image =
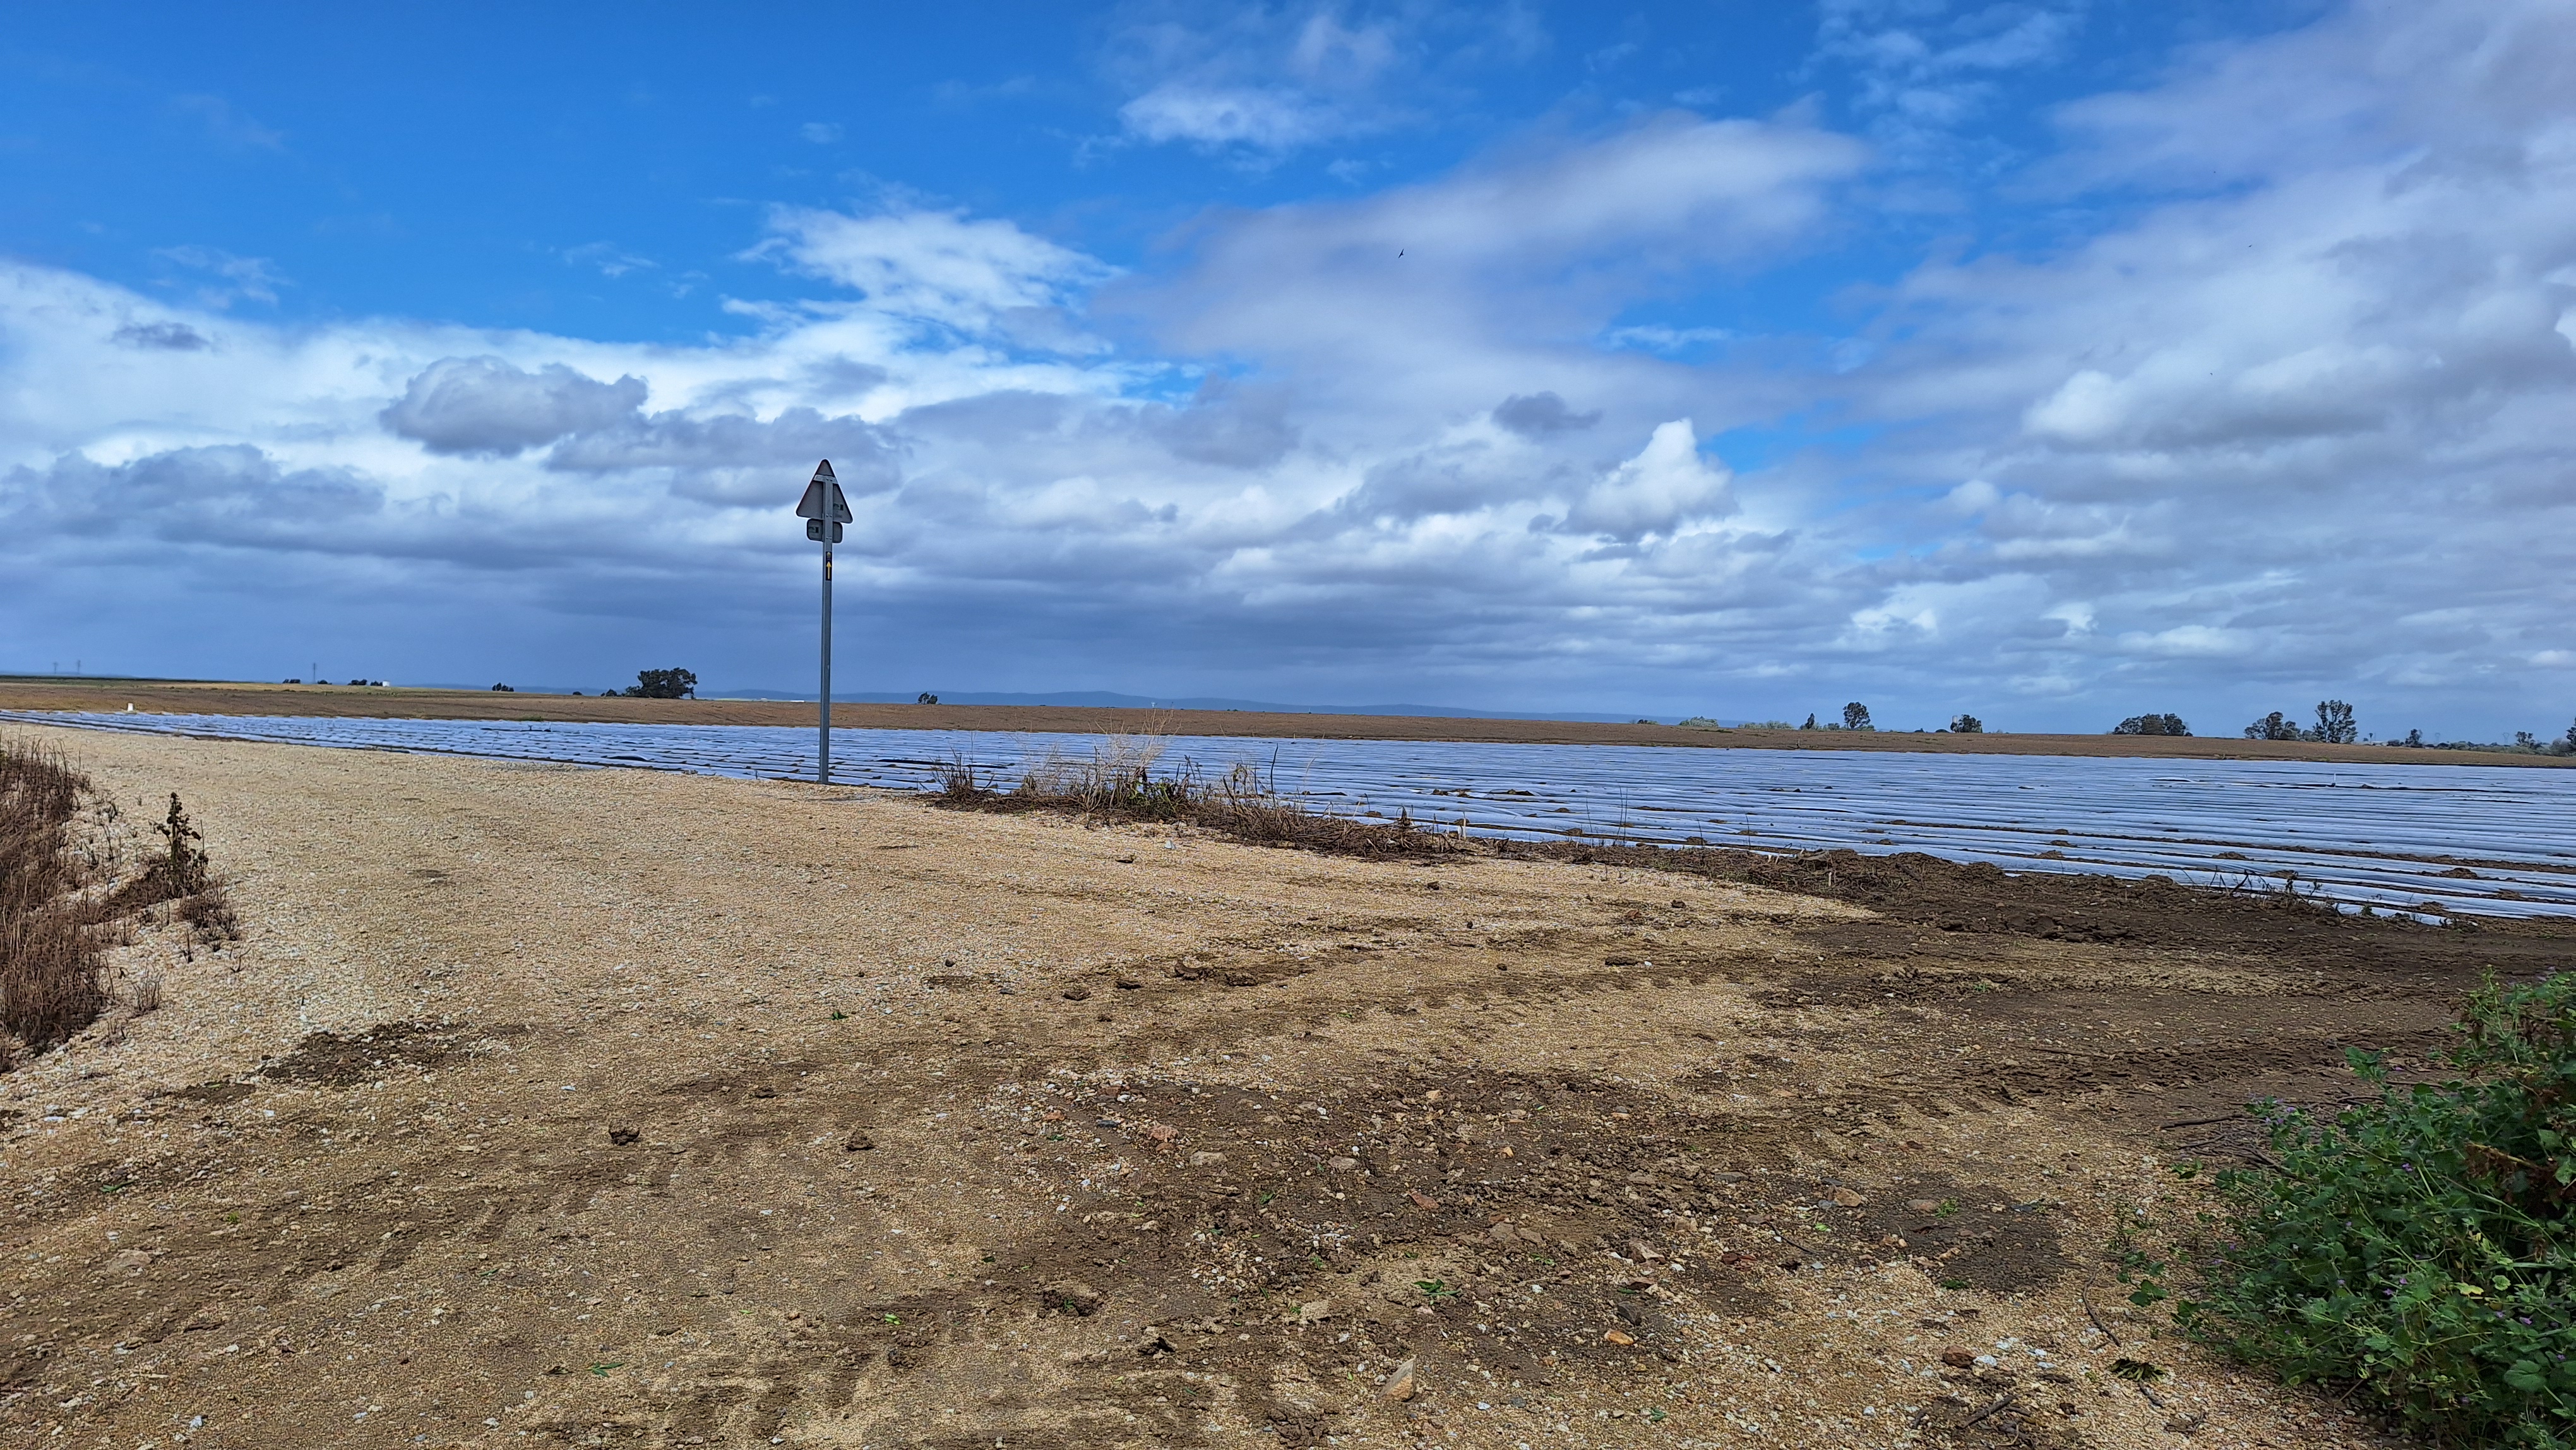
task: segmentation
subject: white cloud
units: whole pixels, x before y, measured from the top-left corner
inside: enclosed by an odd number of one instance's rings
[[[1658,425],[1642,450],[1581,493],[1563,519],[1565,529],[1632,542],[1648,534],[1670,534],[1683,524],[1724,517],[1737,511],[1728,470],[1701,457],[1692,423],[1687,418]]]
[[[969,219],[961,212],[911,210],[862,215],[802,208],[780,208],[771,215],[772,239],[755,251],[786,261],[801,270],[864,293],[871,308],[885,314],[979,334],[998,333],[1014,322],[1028,327],[1055,315],[1114,272],[1102,263],[997,219]]]
[[[2539,1],[2467,0],[2455,8],[2364,4],[2275,38],[2196,51],[2156,86],[2069,109],[2067,152],[2032,174],[2086,220],[2057,244],[1941,253],[1880,292],[1843,298],[1848,337],[1782,337],[1723,310],[1744,280],[1847,244],[1872,148],[1804,121],[1657,116],[1591,137],[1552,133],[1433,178],[1343,200],[1208,212],[1126,274],[1011,221],[945,209],[778,210],[757,253],[809,282],[801,300],[739,304],[751,336],[655,345],[363,318],[274,327],[222,311],[275,278],[208,253],[167,301],[45,268],[0,266],[0,564],[11,620],[80,620],[110,575],[233,605],[155,613],[207,642],[364,628],[433,660],[504,647],[606,654],[602,637],[688,642],[749,685],[800,677],[809,561],[783,510],[814,456],[833,456],[863,516],[842,556],[851,598],[866,601],[871,678],[1350,699],[1354,692],[1798,715],[1857,697],[1929,723],[2021,693],[2027,726],[2107,724],[2146,708],[2228,719],[2331,694],[2384,726],[2568,702],[2563,541],[2576,526],[2576,357],[2564,321],[2576,307],[2576,108],[2541,82],[2574,46]],[[1302,61],[1284,21],[1240,74],[1181,48],[1124,94],[1183,84],[1325,97],[1331,67],[1367,68],[1337,31]],[[1944,32],[1886,11],[1870,33],[1917,31],[1931,59],[1892,52],[1885,73],[1982,82],[2051,53],[2016,21]],[[118,498],[154,500],[156,574],[131,572],[145,535],[120,531]],[[1696,328],[1729,334],[1707,354],[1641,346]],[[2277,147],[2245,140],[2278,105]],[[488,672],[387,664],[396,677]]]
[[[1264,151],[1284,151],[1342,133],[1344,122],[1329,106],[1298,92],[1276,89],[1215,89],[1177,83],[1160,86],[1124,104],[1119,113],[1128,133],[1148,142],[1186,142],[1214,150],[1242,144]]]
[[[629,374],[612,383],[599,382],[561,364],[549,364],[534,372],[521,370],[499,357],[443,358],[411,379],[404,393],[380,415],[390,432],[420,442],[433,453],[503,458],[575,433],[608,428],[634,415],[647,396],[647,384]]]
[[[1848,66],[1859,80],[1853,103],[1875,137],[1901,155],[1918,160],[1955,150],[1957,129],[1989,108],[2000,92],[1997,76],[2059,60],[2080,26],[2082,5],[2031,3],[2025,0],[1953,6],[1942,0],[1824,0],[1819,9],[1818,59]]]
[[[1442,75],[1449,65],[1514,60],[1543,41],[1519,6],[1487,14],[1411,9],[1353,22],[1341,6],[1311,4],[1192,13],[1178,6],[1154,15],[1133,11],[1113,33],[1101,59],[1104,70],[1132,94],[1118,112],[1124,138],[1144,144],[1180,144],[1257,165],[1303,148],[1388,129],[1452,94]]]
[[[191,284],[198,304],[219,309],[244,300],[273,304],[278,301],[278,288],[288,284],[268,259],[238,256],[217,248],[192,244],[156,249],[154,257],[204,275],[213,280]]]

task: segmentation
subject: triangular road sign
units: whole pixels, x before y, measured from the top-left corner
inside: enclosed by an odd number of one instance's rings
[[[811,519],[822,519],[828,516],[833,522],[846,524],[855,520],[827,459],[819,464],[795,512],[797,517]]]

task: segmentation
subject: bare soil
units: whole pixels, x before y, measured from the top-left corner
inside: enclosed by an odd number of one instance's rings
[[[2494,765],[2558,768],[2576,766],[2576,757],[2255,741],[2226,737],[2145,737],[2008,733],[1974,734],[1713,729],[1641,724],[1076,707],[867,704],[843,702],[833,706],[836,727],[1102,734],[1145,734],[1300,739],[1352,739],[2162,758],[2324,760],[2351,763]],[[141,712],[340,717],[812,726],[817,716],[812,702],[729,700],[655,700],[442,689],[154,681],[106,682],[0,678],[0,710]]]
[[[120,802],[184,793],[230,886],[245,938],[214,952],[174,925],[123,950],[167,982],[159,1011],[120,1015],[0,1079],[10,1295],[0,1331],[0,1442],[133,1446],[1166,1446],[1263,1445],[2349,1446],[2391,1443],[2330,1401],[2212,1361],[2122,1298],[2104,1249],[2118,1226],[2197,1207],[2163,1161],[2249,1153],[2239,1107],[2253,1097],[2342,1101],[2347,1044],[2422,1064],[2454,999],[2490,964],[2516,975],[2564,967],[2576,950],[2567,922],[2436,931],[2141,886],[1843,855],[1790,862],[1490,850],[1371,861],[784,783],[47,731]],[[2167,1370],[2148,1396],[2107,1373],[2119,1356]]]

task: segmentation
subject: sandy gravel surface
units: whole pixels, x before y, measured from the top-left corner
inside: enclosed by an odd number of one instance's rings
[[[129,952],[167,973],[166,1003],[0,1077],[10,1268],[0,1442],[90,1446],[793,1446],[2354,1445],[2378,1442],[2318,1399],[2212,1363],[2121,1303],[2101,1251],[2119,1217],[2188,1209],[2151,1161],[2159,1095],[2225,1076],[2231,1030],[2281,1046],[2350,1031],[2295,974],[2246,956],[1892,926],[1849,904],[1630,869],[1542,862],[1367,863],[780,784],[227,743],[40,731],[131,810],[181,791],[231,882],[247,939],[212,955],[149,932]],[[2165,1368],[2156,1403],[2106,1370],[2125,1354]],[[2422,1002],[2379,1000],[2395,1031],[2429,1030]],[[2052,1052],[2130,1069],[2044,1071]]]
[[[1961,735],[1942,733],[1684,729],[1672,725],[1086,707],[865,704],[843,702],[833,707],[836,728],[1236,736],[1257,738],[1399,740],[2097,756],[2191,759],[2300,759],[2392,764],[2476,764],[2551,768],[2576,766],[2576,757],[2252,741],[2221,734],[2181,738],[2004,733]],[[110,682],[0,678],[0,710],[119,711],[300,716],[813,726],[817,708],[810,702],[731,700],[653,700],[411,688],[285,686],[226,682]]]

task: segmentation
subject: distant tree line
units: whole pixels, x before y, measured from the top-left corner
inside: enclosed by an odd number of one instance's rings
[[[2284,711],[2271,711],[2243,728],[2242,737],[2251,740],[2337,744],[2357,744],[2361,738],[2354,706],[2342,700],[2328,699],[2317,703],[2313,724],[2303,726]],[[2530,732],[2517,732],[2512,744],[2465,742],[2428,742],[2420,729],[2410,729],[2402,739],[2391,738],[2387,744],[2407,748],[2515,751],[2563,756],[2576,754],[2576,724],[2571,724],[2563,738],[2543,742]],[[2181,716],[2169,713],[2149,713],[2127,717],[2111,728],[2110,734],[2129,736],[2188,736],[2191,732]]]
[[[1870,709],[1863,702],[1853,701],[1842,706],[1840,723],[1820,723],[1817,715],[1812,712],[1798,728],[1804,730],[1876,732],[1877,728],[1873,721]],[[1954,733],[1984,733],[1985,727],[1979,718],[1971,714],[1962,713],[1953,717],[1947,729]],[[1753,728],[1785,726],[1785,722],[1757,722]],[[1919,728],[1913,733],[1928,733]]]
[[[2272,741],[2302,741],[2333,744],[2353,744],[2360,739],[2353,707],[2347,702],[2329,699],[2316,704],[2316,724],[2303,729],[2280,711],[2274,711],[2246,726],[2242,733],[2246,739]]]

